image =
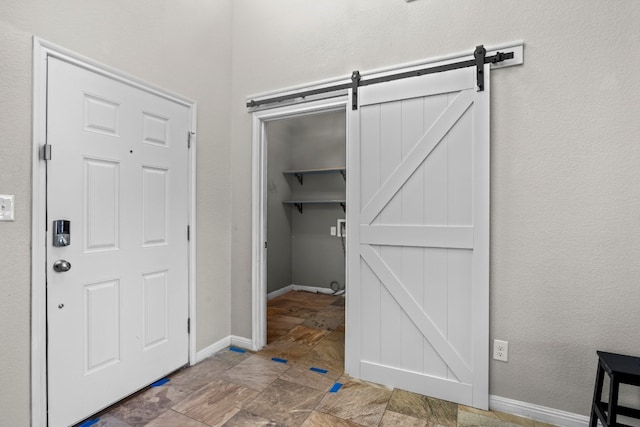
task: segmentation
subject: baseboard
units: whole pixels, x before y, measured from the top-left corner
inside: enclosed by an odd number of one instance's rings
[[[290,291],[304,291],[314,293],[332,294],[336,293],[331,289],[329,288],[309,286],[301,285],[291,284],[287,286],[267,294],[267,299],[270,300],[274,298],[284,294]]]
[[[295,291],[302,291],[314,293],[332,294],[336,293],[331,289],[329,288],[298,285],[295,284],[291,285]]]
[[[287,286],[267,294],[267,300],[270,300],[286,293],[295,289],[293,284]]]
[[[201,350],[196,353],[195,361],[194,365],[198,363],[220,351],[230,346],[234,346],[245,349],[252,349],[252,341],[247,338],[231,335],[220,340]]]
[[[529,403],[510,399],[498,396],[492,395],[489,398],[489,403],[490,409],[515,415],[563,427],[584,427],[589,425],[589,417]]]
[[[245,349],[253,350],[253,344],[251,339],[246,338],[233,335],[230,336],[231,345],[237,347]]]
[[[225,348],[231,346],[231,336],[228,336],[216,342],[201,350],[196,353],[195,361],[194,365],[209,357],[220,351]]]

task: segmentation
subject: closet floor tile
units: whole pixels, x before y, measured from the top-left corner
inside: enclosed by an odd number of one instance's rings
[[[242,407],[245,404],[253,399],[258,395],[258,391],[254,390],[219,379],[217,379],[193,395],[174,406],[173,410],[194,419],[212,426],[217,425],[222,425],[236,414]]]
[[[283,373],[291,367],[288,365],[275,362],[261,355],[255,355],[251,356],[224,373],[221,378],[229,382],[244,386],[259,391],[263,390]]]
[[[246,405],[245,410],[256,415],[273,420],[283,425],[290,426],[300,426],[311,413],[323,397],[324,392],[312,388],[297,384],[281,379],[277,379],[269,386],[255,399]]]

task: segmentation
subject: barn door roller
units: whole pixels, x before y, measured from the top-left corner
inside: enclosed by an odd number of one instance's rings
[[[498,52],[494,55],[486,58],[486,50],[483,45],[481,45],[476,47],[474,54],[476,69],[477,91],[484,91],[484,64],[489,63],[498,63],[508,59],[512,59],[514,56],[513,52]]]
[[[361,80],[361,76],[359,71],[354,71],[351,76],[352,82],[352,108],[353,110],[357,110],[358,100],[358,88],[360,84]]]
[[[245,105],[249,108],[254,108],[262,105],[276,103],[299,98],[303,99],[307,97],[324,93],[340,91],[341,90],[352,89],[352,109],[357,110],[358,87],[381,83],[390,81],[470,67],[476,66],[476,83],[478,91],[484,91],[484,64],[491,63],[498,63],[508,59],[514,59],[514,52],[498,52],[494,55],[486,56],[486,50],[482,44],[476,47],[473,54],[474,59],[435,66],[373,78],[366,79],[362,79],[359,71],[354,71],[351,76],[351,82],[349,83],[328,86],[316,89],[291,93],[276,97],[257,100],[251,100]]]
[[[486,49],[481,45],[476,47],[474,54],[476,69],[476,85],[478,91],[484,91],[484,63],[486,55]]]

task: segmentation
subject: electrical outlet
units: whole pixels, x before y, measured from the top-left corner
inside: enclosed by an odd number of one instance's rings
[[[332,227],[334,226],[330,227],[330,235],[332,236],[336,236],[336,227]]]
[[[337,222],[337,236],[340,237],[346,237],[346,220],[344,219],[338,219]]]
[[[506,341],[494,339],[493,354],[493,359],[502,361],[507,362],[508,360],[508,342]]]

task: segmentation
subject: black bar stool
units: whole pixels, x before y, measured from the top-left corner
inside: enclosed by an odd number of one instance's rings
[[[624,426],[617,422],[617,415],[623,415],[633,418],[640,419],[640,410],[618,405],[619,384],[626,384],[640,387],[640,357],[629,356],[605,352],[597,351],[599,359],[590,422],[590,427],[596,427],[598,418],[605,427]],[[610,382],[609,396],[608,403],[601,401],[605,372],[609,376]]]

